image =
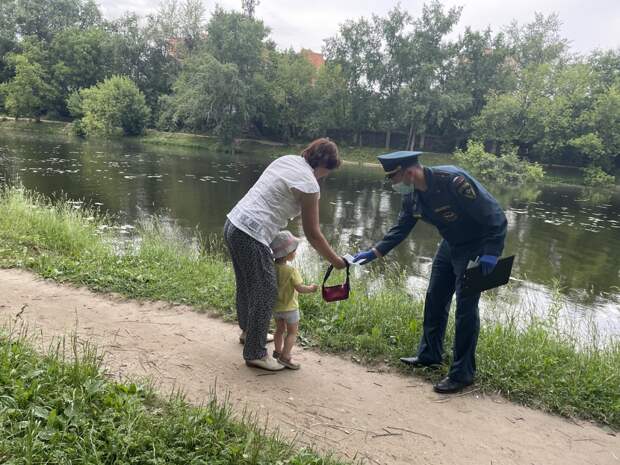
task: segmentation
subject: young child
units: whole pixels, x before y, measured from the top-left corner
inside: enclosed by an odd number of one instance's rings
[[[273,311],[276,327],[274,338],[275,349],[273,355],[281,364],[288,368],[295,370],[299,369],[301,365],[292,361],[291,352],[296,340],[300,316],[298,300],[298,293],[311,293],[316,292],[318,288],[317,284],[304,285],[299,271],[286,263],[294,259],[299,242],[298,238],[288,231],[280,231],[271,244],[271,248],[273,252],[275,261],[278,286],[278,297]]]

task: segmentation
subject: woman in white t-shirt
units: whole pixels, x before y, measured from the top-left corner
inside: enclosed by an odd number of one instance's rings
[[[241,329],[240,342],[244,343],[243,354],[246,364],[273,371],[285,368],[266,351],[268,331],[274,305],[277,297],[277,287],[275,267],[269,245],[279,231],[285,228],[289,220],[301,214],[303,230],[307,239],[314,249],[337,269],[346,267],[344,260],[336,254],[327,242],[320,229],[319,220],[319,203],[320,189],[318,181],[340,166],[341,162],[336,144],[327,138],[314,140],[300,155],[288,155],[278,158],[268,166],[254,185],[229,213],[224,229],[224,237],[232,259],[236,278],[236,302],[238,322]]]

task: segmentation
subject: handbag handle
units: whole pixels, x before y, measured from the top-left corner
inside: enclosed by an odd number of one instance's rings
[[[325,285],[334,267],[330,264],[325,274],[323,282],[322,287],[325,287]],[[350,266],[347,260],[343,258],[344,263],[345,261],[346,267],[346,279],[345,283],[348,285],[350,283],[349,270],[349,266]]]

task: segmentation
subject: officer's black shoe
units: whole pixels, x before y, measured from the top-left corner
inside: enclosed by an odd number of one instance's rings
[[[435,369],[439,368],[439,364],[427,364],[420,361],[418,357],[414,356],[415,357],[402,357],[401,356],[400,361],[405,364],[411,366],[415,368],[426,368]]]
[[[461,382],[452,380],[450,377],[446,377],[434,385],[434,391],[441,394],[448,394],[455,393],[461,390],[465,387],[474,383],[470,382]]]

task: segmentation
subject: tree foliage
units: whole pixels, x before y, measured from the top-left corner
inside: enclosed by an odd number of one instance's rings
[[[173,87],[172,95],[164,97],[162,104],[163,111],[159,121],[160,128],[171,130],[182,128],[198,131],[213,130],[223,141],[229,144],[247,119],[247,89],[239,75],[239,71],[236,65],[231,63],[223,64],[210,54],[205,51],[192,57],[188,62]]]
[[[54,89],[48,83],[49,79],[42,66],[35,62],[31,62],[28,57],[22,54],[12,54],[7,57],[7,62],[14,70],[14,77],[8,82],[0,85],[0,91],[3,95],[4,105],[8,114],[16,118],[23,117],[30,117],[38,120],[44,113],[54,95]]]
[[[229,142],[243,134],[287,140],[335,134],[345,142],[363,145],[371,138],[387,148],[431,148],[427,135],[441,142],[443,151],[465,146],[468,139],[482,140],[496,156],[515,146],[518,156],[539,161],[597,167],[611,174],[620,162],[620,50],[598,50],[585,57],[572,55],[558,16],[537,14],[527,24],[512,23],[498,32],[468,28],[456,38],[453,33],[460,19],[461,8],[446,8],[437,0],[427,2],[417,17],[400,5],[383,14],[345,21],[333,37],[326,38],[323,49],[324,62],[307,51],[279,50],[270,38],[270,31],[256,14],[257,0],[242,1],[238,12],[217,6],[208,18],[202,0],[164,0],[155,12],[143,18],[131,13],[114,20],[104,20],[94,0],[5,0],[0,3],[0,103],[9,114],[28,116],[81,114],[79,102],[82,92],[117,75],[128,77],[142,94],[151,115],[145,124],[175,130],[208,131]]]
[[[544,175],[542,168],[539,164],[520,160],[514,147],[508,148],[498,157],[494,154],[489,153],[484,150],[483,143],[474,140],[470,140],[466,150],[457,150],[455,153],[455,158],[457,162],[482,180],[489,182],[493,182],[509,186],[517,186],[539,182],[543,179]]]

